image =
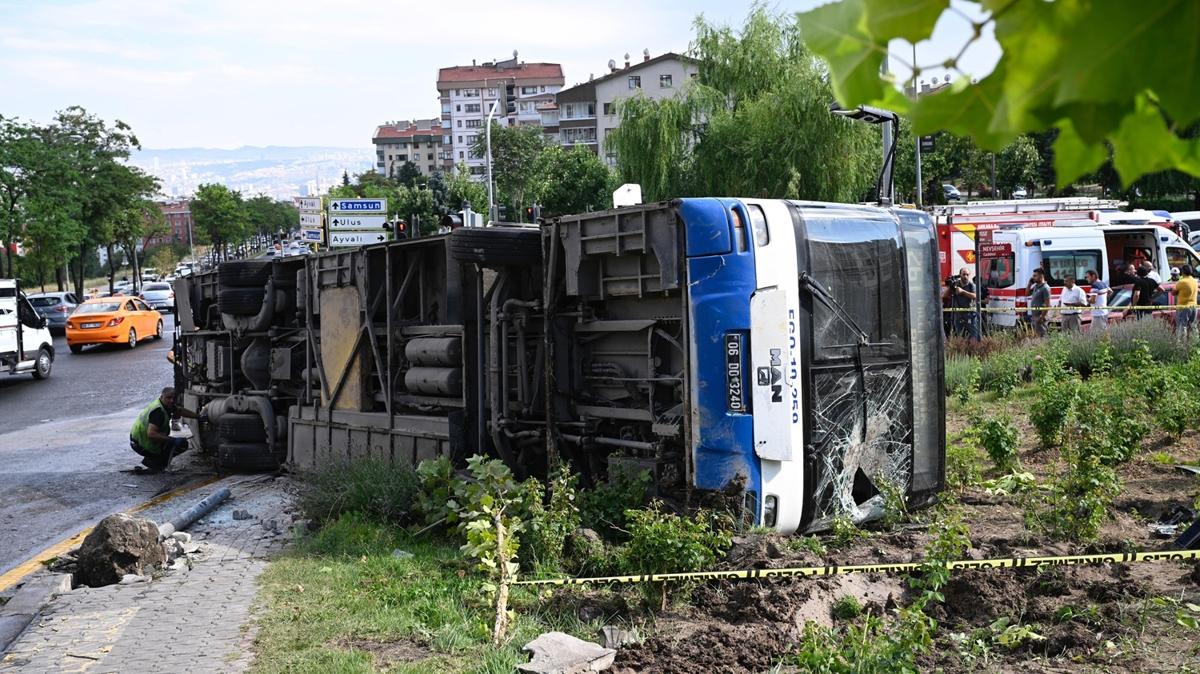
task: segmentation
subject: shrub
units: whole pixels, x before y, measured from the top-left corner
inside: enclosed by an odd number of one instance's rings
[[[337,519],[345,513],[357,513],[379,522],[405,524],[413,519],[413,505],[419,490],[419,483],[415,471],[409,466],[400,464],[394,465],[378,459],[363,459],[344,464],[332,466],[321,472],[308,475],[307,483],[300,496],[300,507],[307,517],[318,523]]]
[[[626,527],[626,512],[643,507],[653,481],[648,471],[633,473],[625,471],[610,471],[609,480],[579,494],[578,503],[582,526],[592,529],[608,540],[623,540],[627,538]]]
[[[529,510],[522,539],[522,557],[529,565],[552,571],[561,571],[565,541],[580,525],[580,515],[576,503],[576,476],[570,472],[565,463],[553,472],[547,485],[548,497],[543,504],[541,485],[535,480],[526,480],[525,488],[531,492],[524,500]]]
[[[948,395],[952,395],[958,398],[965,405],[972,393],[978,390],[981,376],[981,368],[979,360],[973,357],[960,355],[948,355],[945,359],[944,371],[945,389]]]
[[[1164,320],[1127,320],[1113,325],[1109,328],[1108,335],[1116,361],[1126,367],[1133,366],[1135,369],[1147,365],[1152,361],[1163,363],[1180,362],[1187,359],[1188,355],[1187,347],[1177,340],[1171,327]]]
[[[690,518],[663,511],[661,503],[656,501],[648,509],[630,510],[625,514],[629,525],[630,539],[623,551],[624,568],[630,573],[641,574],[696,571],[710,568],[732,543],[728,523],[705,511],[698,511]],[[660,605],[664,610],[667,602],[667,588],[665,583],[659,583]]]
[[[1072,454],[1067,456],[1067,469],[1052,482],[1050,494],[1044,499],[1031,500],[1026,517],[1057,537],[1084,542],[1094,541],[1104,520],[1108,515],[1112,500],[1119,493],[1120,485],[1115,470],[1094,455],[1078,455]]]
[[[834,602],[830,610],[833,617],[840,620],[852,620],[863,614],[863,607],[854,595],[844,595]]]
[[[1073,377],[1063,377],[1058,381],[1048,383],[1040,387],[1037,398],[1030,407],[1030,420],[1038,436],[1040,447],[1047,448],[1058,446],[1062,440],[1062,435],[1069,417],[1078,399],[1080,387],[1080,382]]]
[[[1017,450],[1019,434],[1011,419],[1006,414],[975,421],[978,437],[981,445],[991,459],[998,470],[1003,473],[1010,473],[1018,466]]]
[[[1022,375],[1025,369],[1025,365],[1018,354],[1011,352],[1001,352],[983,361],[981,369],[981,386],[984,390],[995,391],[999,397],[1004,398],[1008,397],[1022,381]]]
[[[453,466],[447,457],[438,457],[437,459],[421,461],[416,470],[419,483],[418,508],[423,515],[426,524],[431,525],[441,523],[452,525],[457,522],[458,504],[454,499],[456,482]]]
[[[1069,363],[1069,357],[1072,339],[1062,335],[1055,335],[1046,341],[1038,350],[1030,364],[1033,382],[1041,386],[1061,379],[1067,371]]]
[[[1157,424],[1173,440],[1179,439],[1188,428],[1195,425],[1197,418],[1200,414],[1200,406],[1197,402],[1196,398],[1189,394],[1177,394],[1164,396],[1155,402],[1155,413]]]
[[[973,432],[965,432],[950,439],[947,444],[946,455],[946,479],[947,487],[961,494],[968,487],[979,484],[982,477],[980,467],[980,459],[977,440]]]

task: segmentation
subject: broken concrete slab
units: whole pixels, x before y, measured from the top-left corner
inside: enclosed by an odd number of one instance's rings
[[[232,514],[232,518],[235,520],[247,520],[252,518],[252,516],[247,510],[241,509],[235,509]]]
[[[186,532],[180,532],[178,531],[171,534],[174,539],[185,545],[191,542],[192,538],[191,534]]]
[[[152,579],[148,576],[136,574],[125,574],[118,583],[122,585],[127,585],[145,582],[148,582]]]
[[[525,645],[523,649],[532,654],[531,662],[517,666],[518,670],[532,674],[581,674],[604,671],[611,667],[617,651],[561,632],[547,632]]]
[[[159,541],[158,527],[152,522],[122,513],[118,513],[104,518],[83,541],[77,554],[78,561],[77,580],[82,584],[95,587],[118,583],[125,574],[144,574],[163,566],[167,560],[163,547]]]

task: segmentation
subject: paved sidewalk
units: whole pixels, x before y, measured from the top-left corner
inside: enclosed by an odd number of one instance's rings
[[[272,476],[238,476],[223,480],[139,515],[160,522],[223,486],[231,488],[231,498],[188,530],[199,545],[192,568],[166,572],[149,582],[76,589],[53,600],[0,660],[0,672],[87,672],[96,674],[154,672],[243,672],[251,665],[253,632],[249,619],[251,606],[258,589],[257,580],[269,558],[283,550],[291,539],[293,523],[290,481]],[[234,510],[247,510],[250,519],[233,519]]]

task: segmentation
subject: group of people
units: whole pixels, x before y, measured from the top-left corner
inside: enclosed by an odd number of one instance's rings
[[[1162,293],[1162,280],[1149,261],[1138,264],[1120,264],[1114,272],[1112,285],[1104,281],[1095,270],[1088,270],[1084,277],[1089,290],[1084,290],[1073,275],[1064,275],[1056,313],[1061,317],[1061,331],[1079,333],[1083,330],[1082,317],[1084,311],[1090,311],[1091,325],[1089,330],[1107,330],[1113,286],[1132,286],[1131,305],[1135,319],[1146,318],[1156,307],[1155,299]],[[970,270],[964,266],[957,276],[947,280],[942,296],[954,310],[947,325],[952,334],[974,340],[980,338],[980,327],[975,313],[968,310],[974,308],[979,291],[971,278]],[[1178,334],[1186,338],[1196,325],[1197,287],[1196,270],[1185,264],[1172,270],[1175,298],[1175,326]],[[1046,336],[1053,294],[1045,271],[1039,267],[1033,272],[1027,288],[1029,310],[1026,319],[1032,332],[1039,337]]]

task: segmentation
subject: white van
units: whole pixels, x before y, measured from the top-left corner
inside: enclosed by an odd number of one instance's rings
[[[41,317],[19,289],[18,283],[11,279],[0,279],[0,369],[11,374],[31,373],[36,379],[44,379],[50,375],[54,357],[53,340],[45,318]]]
[[[1176,234],[1161,224],[1150,222],[1138,224],[1100,224],[1091,219],[1057,221],[1052,226],[1000,229],[993,232],[991,245],[981,251],[981,273],[987,292],[987,307],[1013,309],[1017,311],[992,313],[988,318],[994,325],[1010,327],[1016,325],[1018,312],[1028,306],[1027,290],[1033,270],[1043,268],[1055,299],[1060,295],[1064,277],[1071,274],[1084,289],[1089,290],[1084,273],[1093,269],[1105,281],[1112,284],[1114,269],[1120,265],[1150,261],[1163,280],[1162,284],[1169,292],[1174,286],[1169,281],[1171,268],[1187,264],[1197,267],[1200,263],[1200,256]],[[1119,294],[1125,286],[1117,286],[1112,289]]]

